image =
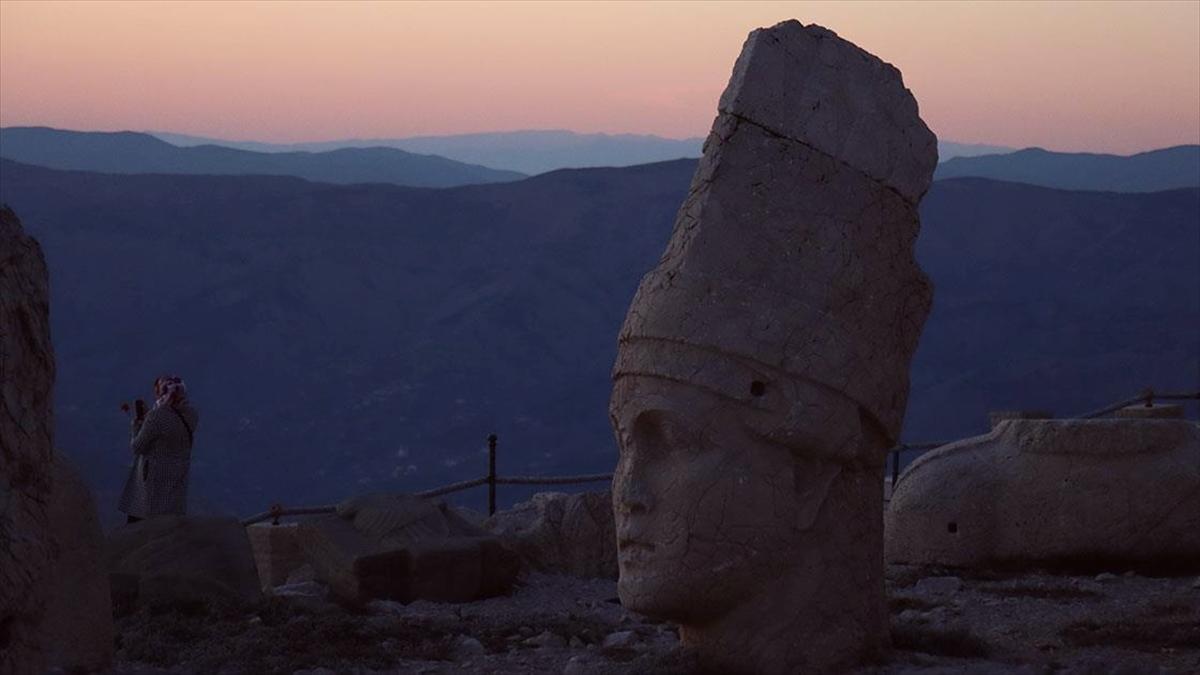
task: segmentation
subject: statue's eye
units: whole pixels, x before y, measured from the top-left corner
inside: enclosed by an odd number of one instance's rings
[[[689,425],[669,414],[661,411],[648,411],[638,416],[634,423],[632,437],[635,446],[642,451],[662,454],[689,449],[695,437]]]
[[[750,386],[750,394],[755,397],[760,397],[764,395],[766,390],[766,386],[764,382],[755,379]]]

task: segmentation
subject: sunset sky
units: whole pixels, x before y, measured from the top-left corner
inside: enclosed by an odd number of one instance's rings
[[[0,0],[0,126],[39,125],[92,130],[158,130],[235,139],[285,142],[543,128],[697,136],[706,134],[733,62],[748,31],[789,18],[823,24],[900,68],[929,126],[945,140],[1122,153],[1200,141],[1200,2],[926,3],[713,2],[697,3],[188,3],[24,2]]]

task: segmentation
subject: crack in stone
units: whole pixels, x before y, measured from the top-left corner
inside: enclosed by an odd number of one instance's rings
[[[729,111],[721,111],[721,114],[731,116],[739,121],[751,125],[776,138],[797,144],[815,153],[827,158],[867,179],[881,188],[893,193],[908,205],[916,207],[919,201],[911,200],[894,187],[886,183],[881,179],[876,177],[838,157],[816,147],[805,141],[791,137],[763,124],[742,115]]]

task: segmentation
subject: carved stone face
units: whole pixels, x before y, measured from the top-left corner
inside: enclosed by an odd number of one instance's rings
[[[761,430],[772,424],[769,414],[728,400],[700,388],[654,377],[624,376],[615,385],[609,410],[621,452],[613,482],[620,576],[619,593],[624,605],[638,612],[684,623],[702,623],[719,617],[763,591],[763,580],[795,567],[797,549],[806,545],[806,532],[814,520],[841,465],[818,457],[821,445],[833,448],[861,437],[857,408],[832,393],[813,389],[803,401],[805,428],[798,430],[814,447],[787,447],[767,440]]]

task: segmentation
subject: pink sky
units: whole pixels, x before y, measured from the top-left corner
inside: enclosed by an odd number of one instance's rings
[[[164,131],[279,142],[541,128],[695,136],[708,132],[718,97],[748,30],[789,18],[823,24],[900,68],[928,124],[945,140],[1123,153],[1200,141],[1200,2],[924,3],[457,3],[63,3],[0,1],[0,125],[44,125],[75,129]]]

